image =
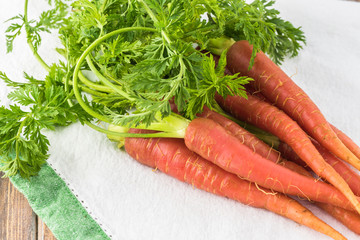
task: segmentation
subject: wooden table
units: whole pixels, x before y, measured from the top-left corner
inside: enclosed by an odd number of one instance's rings
[[[33,212],[26,199],[13,185],[8,178],[0,178],[0,239],[3,240],[56,240],[56,239],[51,232],[36,214]],[[0,177],[4,174],[0,173]]]

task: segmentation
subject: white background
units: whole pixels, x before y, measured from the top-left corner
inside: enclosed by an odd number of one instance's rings
[[[103,135],[79,124],[75,124],[70,127],[47,133],[51,142],[50,157],[49,162],[71,186],[100,224],[116,239],[187,239],[191,240],[240,239],[329,239],[328,237],[267,211],[253,208],[201,191],[137,163],[120,150]],[[311,97],[320,108],[329,121],[349,135],[360,145],[360,43],[360,3],[334,0],[298,0],[288,1],[282,0],[277,2],[276,8],[280,10],[282,17],[290,21],[296,26],[302,26],[307,38],[307,44],[296,58],[286,60],[282,67]],[[0,2],[0,70],[5,71],[10,78],[16,81],[23,81],[23,70],[40,79],[46,73],[32,56],[23,36],[16,40],[13,53],[6,55],[4,32],[8,25],[3,21],[23,11],[23,0],[6,1]],[[48,64],[59,57],[53,48],[59,45],[56,35],[46,35],[39,52]],[[358,237],[332,218],[313,207],[308,206],[314,213],[342,233],[349,239],[357,239]],[[36,17],[46,6],[46,0],[29,0],[29,18]],[[5,97],[10,90],[0,81],[0,99],[2,105],[9,105],[9,100]]]

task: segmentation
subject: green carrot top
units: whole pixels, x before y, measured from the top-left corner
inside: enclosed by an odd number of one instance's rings
[[[7,51],[12,52],[14,40],[24,28],[27,38],[28,44],[36,59],[49,73],[44,80],[35,79],[29,74],[24,75],[28,82],[22,83],[10,80],[4,72],[0,72],[0,76],[13,90],[8,97],[16,103],[7,108],[0,106],[0,154],[4,156],[4,165],[1,169],[8,176],[19,173],[26,178],[37,174],[42,164],[46,161],[49,142],[41,129],[53,129],[59,125],[65,126],[79,120],[97,130],[111,134],[109,130],[101,129],[91,122],[100,120],[108,123],[127,127],[141,125],[148,126],[172,114],[169,101],[173,101],[186,118],[192,119],[202,110],[204,105],[212,109],[216,104],[214,98],[216,92],[223,96],[236,95],[245,96],[243,85],[249,82],[251,78],[224,75],[226,60],[224,48],[234,40],[246,39],[255,46],[253,54],[261,50],[267,53],[276,63],[280,63],[286,55],[296,56],[305,40],[302,30],[279,17],[279,12],[272,8],[274,1],[257,0],[249,4],[242,0],[227,1],[223,0],[93,0],[78,0],[71,3],[61,0],[48,0],[52,8],[42,13],[38,20],[29,20],[27,10],[28,0],[25,0],[24,13],[10,19],[11,24],[6,33]],[[58,32],[62,45],[57,51],[60,55],[58,63],[50,66],[40,57],[37,51],[41,43],[41,32]],[[207,52],[222,53],[216,68],[213,58]],[[83,73],[89,72],[98,79],[94,81],[87,78]]]

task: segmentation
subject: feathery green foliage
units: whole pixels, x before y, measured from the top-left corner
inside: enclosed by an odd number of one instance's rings
[[[100,120],[110,123],[129,127],[138,125],[147,126],[155,123],[159,125],[162,118],[172,115],[169,101],[173,101],[184,116],[191,120],[206,106],[216,108],[214,98],[215,93],[225,96],[230,95],[238,95],[246,97],[244,87],[251,79],[234,75],[229,76],[224,74],[226,63],[226,46],[235,40],[247,39],[254,47],[253,57],[260,50],[267,53],[277,63],[281,63],[287,55],[296,56],[305,40],[302,30],[279,17],[279,12],[272,8],[275,1],[257,0],[249,4],[242,0],[80,0],[70,2],[62,0],[49,0],[50,10],[44,11],[37,20],[29,20],[27,16],[28,0],[25,0],[25,12],[9,19],[10,25],[6,32],[7,51],[12,52],[15,38],[25,31],[29,45],[37,59],[50,73],[42,80],[36,79],[25,73],[26,82],[10,80],[5,73],[0,72],[0,76],[13,90],[8,97],[15,103],[6,108],[0,107],[0,154],[5,156],[3,171],[9,176],[18,173],[27,178],[35,175],[48,156],[49,142],[42,131],[46,129],[54,130],[58,126],[65,126],[79,120],[98,130],[91,122]],[[56,31],[63,45],[55,50],[60,54],[59,63],[49,67],[37,53],[41,43],[42,34]],[[222,54],[217,64],[210,52]]]

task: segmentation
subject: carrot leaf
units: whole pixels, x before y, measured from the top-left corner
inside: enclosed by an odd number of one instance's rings
[[[18,173],[27,178],[35,174],[48,155],[47,151],[49,143],[43,131],[47,129],[52,130],[59,126],[66,126],[76,121],[80,121],[97,130],[111,135],[112,133],[96,126],[89,121],[94,120],[127,127],[136,126],[149,126],[165,119],[172,115],[170,101],[174,101],[179,111],[192,120],[202,110],[205,105],[212,109],[215,105],[214,96],[217,92],[223,97],[236,94],[245,97],[244,87],[251,79],[244,77],[224,75],[226,50],[222,52],[217,68],[213,57],[203,53],[210,51],[215,39],[225,39],[226,43],[220,46],[227,46],[240,39],[245,39],[254,45],[254,54],[261,50],[267,53],[279,64],[286,55],[295,56],[305,41],[302,30],[279,18],[279,12],[272,8],[274,1],[259,0],[249,3],[243,0],[105,0],[48,0],[51,9],[42,12],[37,19],[28,19],[28,0],[24,0],[24,13],[9,19],[9,26],[6,32],[7,52],[12,52],[15,40],[22,32],[26,34],[27,42],[34,56],[49,74],[43,79],[36,79],[29,74],[24,75],[25,81],[11,81],[5,73],[0,72],[0,76],[13,91],[7,97],[15,103],[7,107],[0,107],[0,137],[3,141],[0,146],[0,154],[4,155],[5,166],[1,169],[11,175]],[[49,66],[38,53],[44,33],[57,33],[62,45],[55,50],[61,55],[58,63]]]
[[[216,106],[215,99],[215,94],[217,93],[224,97],[228,95],[237,95],[241,96],[246,97],[246,92],[244,86],[246,84],[253,79],[246,77],[241,77],[237,74],[231,75],[225,75],[224,72],[226,64],[226,51],[221,56],[219,61],[217,67],[215,67],[215,62],[212,55],[208,56],[203,56],[202,66],[204,71],[202,73],[202,77],[198,89],[192,90],[190,98],[187,105],[186,114],[190,119],[194,119],[197,113],[202,112],[203,108],[205,105],[211,109]]]

